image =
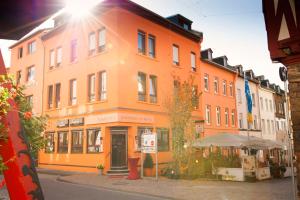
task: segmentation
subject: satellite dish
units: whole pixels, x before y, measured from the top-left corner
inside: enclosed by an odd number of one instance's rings
[[[287,73],[287,68],[283,66],[279,68],[279,74],[281,81],[286,81],[287,79],[288,74]]]

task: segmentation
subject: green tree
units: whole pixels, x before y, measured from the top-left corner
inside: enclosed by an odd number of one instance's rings
[[[194,154],[194,150],[190,145],[195,138],[195,121],[192,115],[193,111],[198,108],[199,102],[199,98],[200,94],[197,90],[197,87],[194,82],[194,77],[191,76],[188,80],[184,81],[181,83],[177,80],[174,81],[174,90],[173,94],[171,98],[167,100],[166,105],[167,112],[169,117],[170,125],[172,132],[172,152],[173,160],[172,167],[177,175],[182,174],[185,170],[188,174],[189,166],[193,161],[192,157]]]
[[[26,136],[27,140],[29,144],[29,149],[34,158],[35,159],[39,150],[44,148],[46,142],[43,136],[42,137],[42,132],[44,132],[46,125],[46,117],[42,116],[32,116],[32,108],[25,96],[23,92],[25,88],[17,86],[15,83],[13,76],[9,75],[0,75],[0,118],[1,122],[0,127],[0,140],[6,140],[8,131],[8,127],[6,125],[6,115],[12,108],[9,103],[9,99],[13,99],[16,103],[20,118],[20,121]],[[6,167],[1,156],[0,157],[0,172],[7,168]]]

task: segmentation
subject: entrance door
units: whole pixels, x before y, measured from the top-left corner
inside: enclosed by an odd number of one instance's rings
[[[113,130],[112,128],[111,133],[111,150],[112,154],[111,161],[111,166],[114,167],[127,167],[127,130]]]

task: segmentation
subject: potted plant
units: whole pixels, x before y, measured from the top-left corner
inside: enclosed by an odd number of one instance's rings
[[[143,164],[144,170],[144,175],[147,176],[152,176],[153,162],[153,160],[150,154],[148,153],[147,153]]]
[[[98,164],[96,167],[98,170],[99,175],[103,175],[104,165],[102,164]]]

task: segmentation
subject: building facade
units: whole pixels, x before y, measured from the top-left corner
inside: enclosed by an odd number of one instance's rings
[[[207,136],[219,133],[238,133],[237,121],[236,112],[237,114],[236,104],[235,91],[237,75],[235,68],[230,66],[227,62],[227,57],[225,56],[213,58],[211,49],[207,49],[202,51],[201,52],[201,69],[200,67],[201,75],[201,89],[202,93],[200,97],[201,106],[201,110],[203,110],[203,119],[205,119],[204,126],[204,136]]]
[[[9,73],[15,75],[16,80],[19,85],[25,86],[24,92],[28,100],[33,108],[33,113],[37,115],[41,115],[43,111],[42,108],[43,99],[43,95],[44,61],[45,52],[44,50],[44,46],[41,40],[41,36],[46,33],[49,29],[41,29],[22,39],[10,47],[11,51],[11,66]]]
[[[275,114],[274,91],[270,85],[269,81],[264,79],[260,79],[259,94],[259,100],[260,108],[261,120],[262,138],[271,140],[276,141],[276,135],[275,122],[276,124],[275,118]]]
[[[259,94],[258,90],[259,86],[259,81],[252,70],[248,70],[244,71],[242,66],[241,65],[237,66],[236,66],[238,73],[238,77],[236,83],[236,91],[238,123],[239,130],[239,134],[247,136],[253,136],[257,137],[262,138],[261,123],[259,99]],[[247,101],[245,91],[245,76],[247,79],[249,84],[252,100],[252,112],[253,122],[252,124],[248,123],[247,118],[248,111],[247,108]]]
[[[155,131],[158,136],[158,161],[160,165],[171,161],[172,134],[170,130],[168,117],[164,102],[173,95],[174,80],[184,81],[191,76],[195,77],[196,88],[200,88],[200,54],[202,33],[192,30],[192,22],[181,15],[175,15],[168,18],[164,18],[132,2],[124,0],[122,4],[112,1],[104,1],[94,9],[94,16],[86,18],[82,21],[77,21],[67,16],[60,16],[55,19],[55,27],[40,38],[44,48],[44,56],[40,56],[34,61],[44,63],[43,65],[34,64],[44,69],[43,91],[40,93],[44,100],[42,106],[44,114],[49,116],[47,127],[45,134],[49,141],[45,150],[39,153],[39,166],[54,169],[85,171],[95,171],[96,164],[103,164],[106,172],[127,168],[128,159],[134,157],[140,157],[141,134],[148,131]],[[192,113],[195,120],[201,120],[201,110],[197,109]],[[21,41],[21,46],[26,43]],[[36,76],[40,77],[41,71]]]

